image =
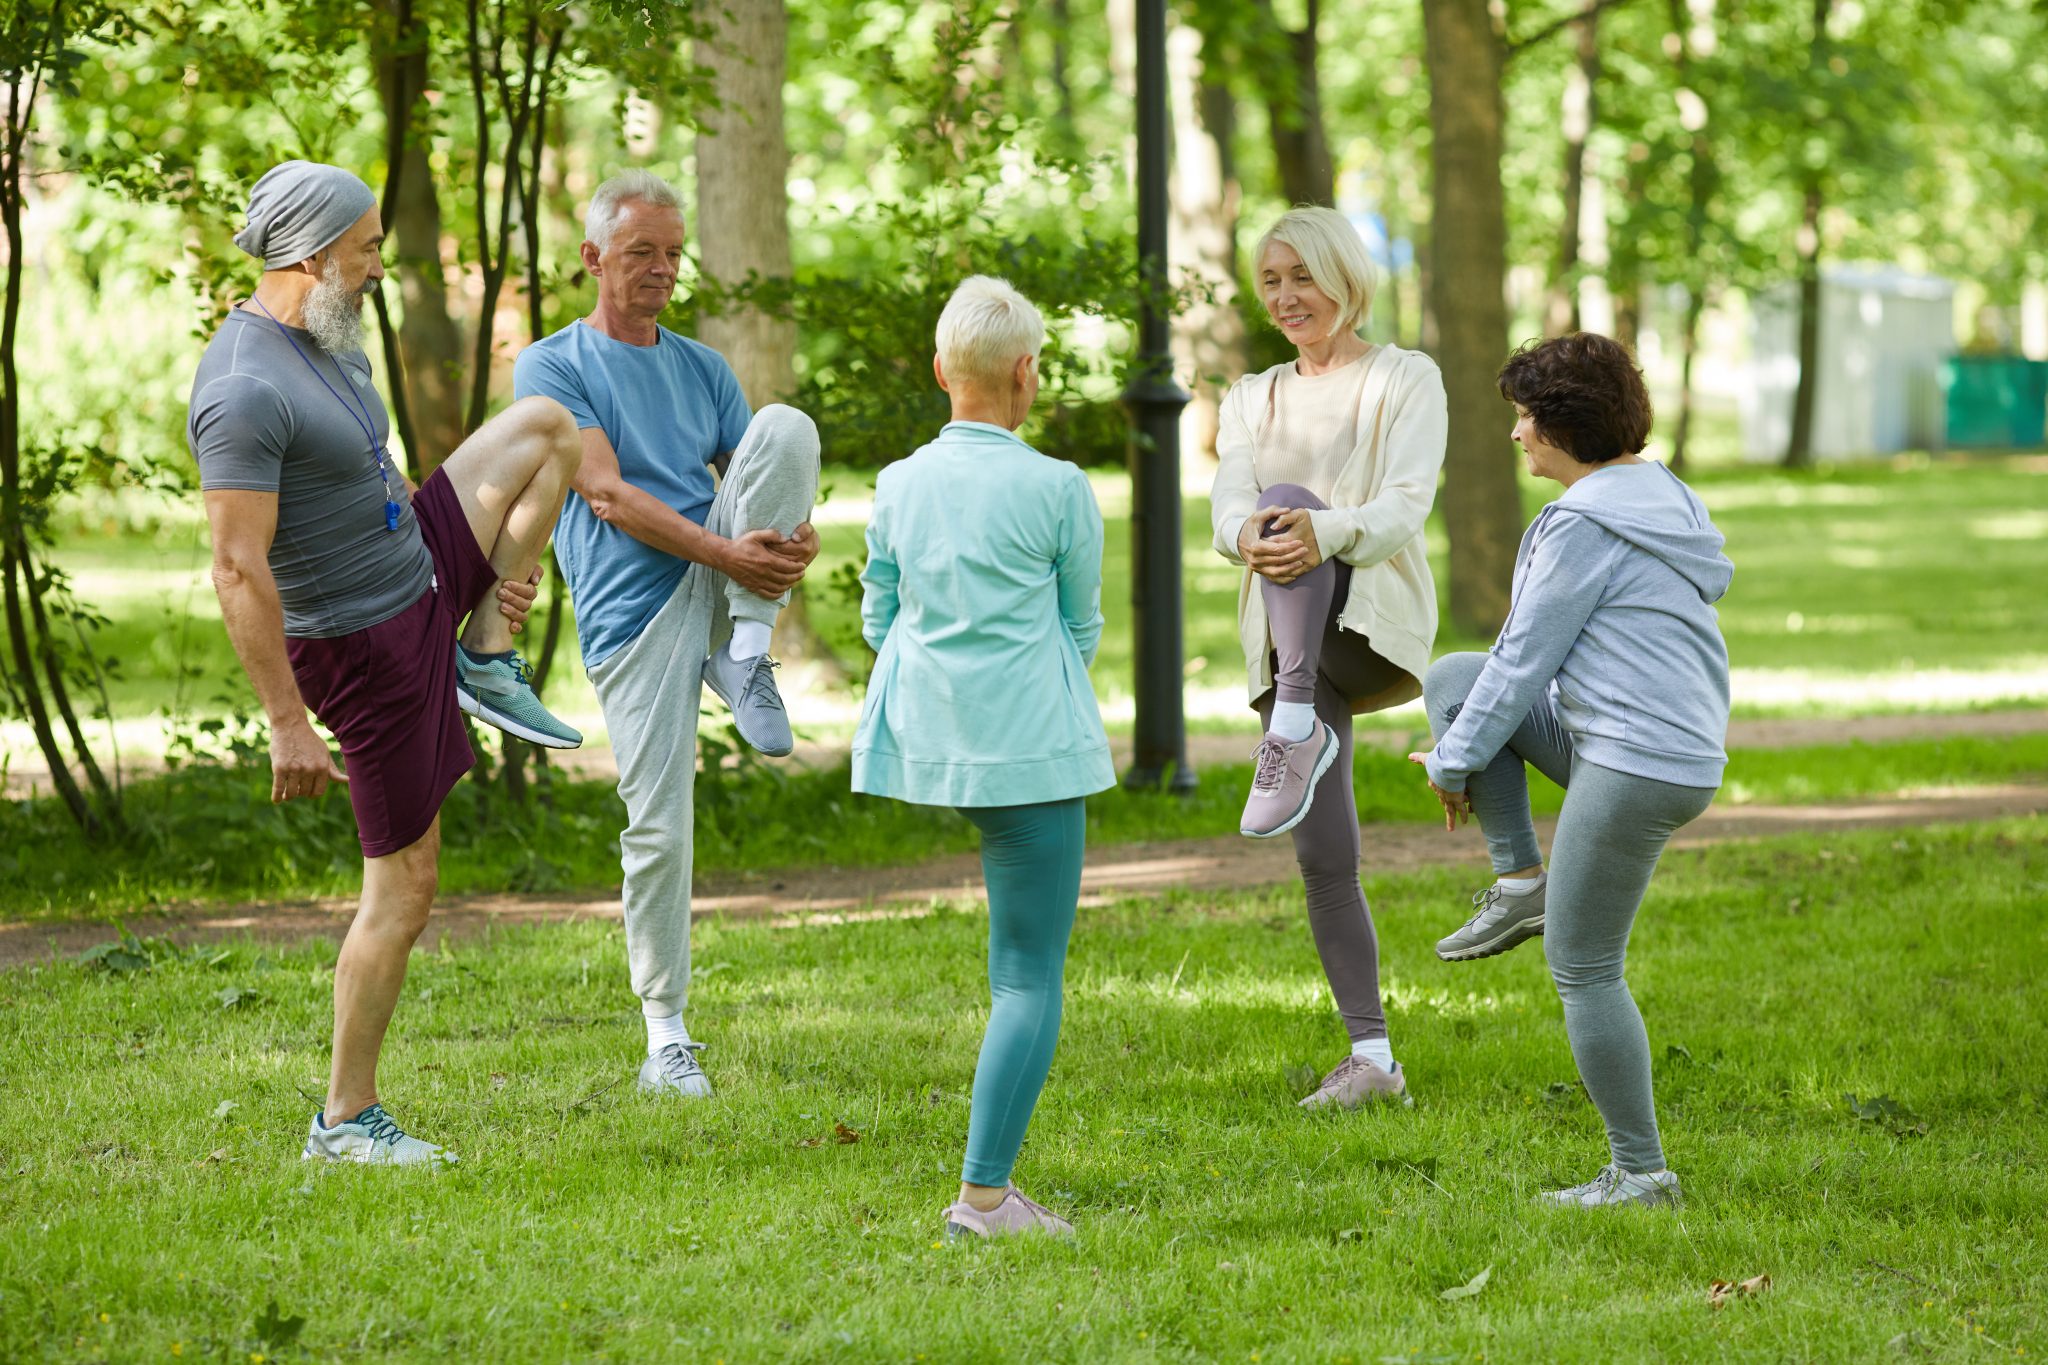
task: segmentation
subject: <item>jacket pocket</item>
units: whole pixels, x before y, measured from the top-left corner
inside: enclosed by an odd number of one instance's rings
[[[1590,703],[1567,688],[1560,678],[1557,687],[1557,703],[1561,722],[1568,732],[1617,740],[1627,740],[1629,726],[1628,709],[1625,704],[1614,702]]]

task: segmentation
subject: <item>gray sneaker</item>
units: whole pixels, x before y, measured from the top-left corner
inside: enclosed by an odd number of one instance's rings
[[[735,660],[723,646],[706,659],[704,680],[732,711],[734,723],[741,736],[760,753],[773,757],[787,756],[793,749],[793,737],[782,699],[774,679],[774,670],[781,666],[766,653],[747,660]]]
[[[1589,1208],[1626,1206],[1649,1207],[1682,1207],[1683,1202],[1678,1177],[1668,1170],[1647,1175],[1625,1172],[1611,1162],[1591,1181],[1570,1188],[1544,1192],[1538,1196],[1538,1202],[1562,1207]]]
[[[329,1127],[324,1124],[324,1112],[315,1115],[302,1151],[302,1159],[389,1165],[427,1165],[431,1167],[456,1164],[459,1158],[442,1148],[405,1133],[379,1104],[373,1104],[345,1122]]]
[[[1308,737],[1292,743],[1268,733],[1253,753],[1255,769],[1252,787],[1241,820],[1240,832],[1247,837],[1268,838],[1287,832],[1301,822],[1311,808],[1315,787],[1334,761],[1339,747],[1333,731],[1317,718]]]
[[[645,1092],[708,1098],[712,1092],[707,1078],[695,1056],[704,1044],[694,1043],[684,1044],[669,1043],[644,1062],[638,1074],[638,1088]]]
[[[1299,1102],[1300,1107],[1314,1110],[1334,1105],[1349,1110],[1370,1102],[1397,1101],[1405,1107],[1414,1103],[1406,1093],[1405,1074],[1397,1061],[1390,1072],[1355,1054],[1346,1057],[1324,1078],[1316,1090]]]
[[[1437,942],[1436,954],[1445,961],[1475,960],[1503,953],[1530,938],[1540,936],[1544,930],[1547,879],[1530,892],[1514,894],[1494,883],[1473,895],[1474,914],[1463,927]]]
[[[544,747],[565,749],[579,747],[583,741],[581,733],[563,723],[545,708],[531,687],[531,672],[516,651],[477,662],[460,645],[456,646],[457,701],[462,711],[513,736]]]
[[[1012,1186],[994,1209],[987,1211],[978,1210],[964,1200],[957,1201],[943,1211],[947,1240],[957,1240],[967,1237],[989,1238],[1037,1231],[1053,1236],[1067,1236],[1074,1232],[1073,1225],[1026,1197]]]

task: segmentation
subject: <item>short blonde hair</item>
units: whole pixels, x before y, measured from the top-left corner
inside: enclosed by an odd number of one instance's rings
[[[1259,240],[1253,255],[1255,270],[1269,245],[1278,242],[1291,247],[1300,257],[1317,286],[1339,306],[1338,330],[1355,331],[1363,325],[1370,313],[1376,286],[1376,272],[1357,229],[1342,215],[1330,208],[1303,206],[1287,211]]]
[[[937,325],[935,341],[939,362],[949,381],[1006,387],[1018,358],[1037,355],[1044,345],[1045,327],[1038,309],[1005,280],[978,274],[962,281],[944,307]]]

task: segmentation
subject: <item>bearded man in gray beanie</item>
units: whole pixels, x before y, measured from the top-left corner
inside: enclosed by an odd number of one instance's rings
[[[452,1162],[450,1153],[403,1131],[379,1102],[375,1069],[413,945],[426,924],[437,885],[440,803],[474,760],[459,716],[463,710],[533,743],[573,748],[582,738],[540,706],[511,642],[533,599],[539,562],[582,453],[575,421],[558,401],[526,398],[480,427],[416,489],[389,452],[387,412],[361,347],[362,301],[383,279],[375,195],[359,177],[336,167],[291,160],[258,181],[237,246],[264,263],[254,296],[227,314],[196,374],[187,426],[214,541],[212,574],[228,633],[269,722],[274,802],[320,797],[332,782],[347,783],[365,864],[361,900],[336,964],[334,1043],[329,1091],[302,1148],[305,1158],[395,1164]],[[306,717],[309,706],[341,745],[345,774]]]

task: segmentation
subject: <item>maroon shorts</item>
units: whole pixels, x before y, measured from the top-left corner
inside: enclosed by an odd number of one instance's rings
[[[474,539],[455,489],[438,470],[414,494],[413,510],[434,565],[434,585],[402,613],[366,629],[340,637],[287,639],[288,653],[302,698],[340,743],[364,857],[375,858],[397,852],[417,842],[431,827],[448,792],[474,764],[457,702],[454,652],[458,626],[495,580],[493,570]]]

